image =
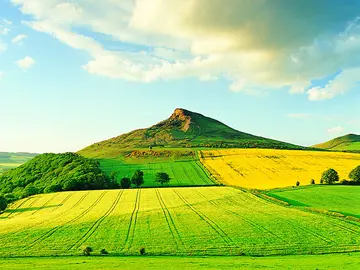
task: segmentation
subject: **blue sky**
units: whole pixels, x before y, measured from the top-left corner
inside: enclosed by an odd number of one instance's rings
[[[292,1],[293,5],[287,5],[285,0],[264,1],[260,0],[229,1],[225,7],[222,1],[187,0],[85,1],[0,0],[0,74],[1,114],[0,151],[57,152],[76,151],[88,145],[135,129],[149,126],[168,117],[176,107],[182,107],[217,119],[241,131],[303,145],[310,145],[349,133],[360,133],[360,1],[352,1],[347,6],[341,1]]]

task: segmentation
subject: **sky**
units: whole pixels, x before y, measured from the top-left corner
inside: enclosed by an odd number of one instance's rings
[[[238,130],[261,136],[307,146],[322,142],[350,133],[360,134],[360,0],[291,0],[101,0],[0,0],[0,151],[43,153],[77,151],[93,143],[107,139],[138,128],[148,127],[170,116],[174,109],[180,107],[217,119]]]

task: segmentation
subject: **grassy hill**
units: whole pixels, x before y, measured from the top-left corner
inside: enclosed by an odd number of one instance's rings
[[[0,152],[0,174],[13,168],[15,168],[28,161],[38,154],[28,153],[20,153],[4,152]]]
[[[360,151],[360,135],[353,134],[349,134],[344,136],[338,137],[327,142],[315,145],[312,147],[330,150],[349,151]]]
[[[238,131],[214,119],[183,109],[175,109],[174,113],[167,119],[157,124],[145,129],[139,129],[92,145],[80,151],[79,154],[89,157],[104,158],[115,158],[123,154],[124,149],[148,149],[149,147],[158,148],[166,147],[167,148],[229,148],[266,148],[289,149],[304,149],[304,147],[265,138]]]
[[[112,255],[137,255],[141,247],[145,247],[147,255],[242,255],[313,254],[335,252],[360,251],[360,228],[359,224],[317,213],[312,213],[289,207],[285,207],[262,199],[252,194],[228,187],[205,187],[201,188],[180,188],[83,191],[53,193],[33,196],[16,202],[0,216],[0,235],[1,239],[0,256],[39,256],[72,255],[80,254],[83,246],[91,246],[97,255],[101,249],[105,249]]]

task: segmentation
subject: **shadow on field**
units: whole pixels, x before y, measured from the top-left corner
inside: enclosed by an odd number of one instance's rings
[[[57,207],[62,206],[62,204],[58,204],[56,205],[51,205],[39,207],[22,208],[14,209],[7,209],[2,213],[18,213],[32,211],[36,211],[49,208],[53,208]],[[5,217],[0,217],[3,218],[7,218]]]

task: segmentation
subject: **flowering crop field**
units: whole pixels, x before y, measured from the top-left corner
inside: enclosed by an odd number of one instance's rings
[[[0,256],[35,256],[78,255],[85,246],[91,246],[97,255],[104,248],[112,255],[138,255],[141,247],[145,247],[147,255],[264,255],[309,254],[355,251],[360,251],[360,227],[358,223],[318,213],[311,213],[294,208],[286,207],[264,200],[250,193],[229,187],[200,187],[196,188],[152,188],[142,189],[63,192],[33,196],[16,202],[0,215]]]
[[[227,150],[208,150],[200,151],[200,160],[210,173],[219,181],[227,185],[231,185],[255,189],[268,189],[281,187],[294,186],[298,180],[301,185],[309,185],[312,179],[319,183],[322,172],[329,168],[333,168],[339,172],[340,179],[347,179],[349,172],[354,168],[360,164],[360,154],[333,152],[304,151],[294,150],[249,149],[229,149]]]

